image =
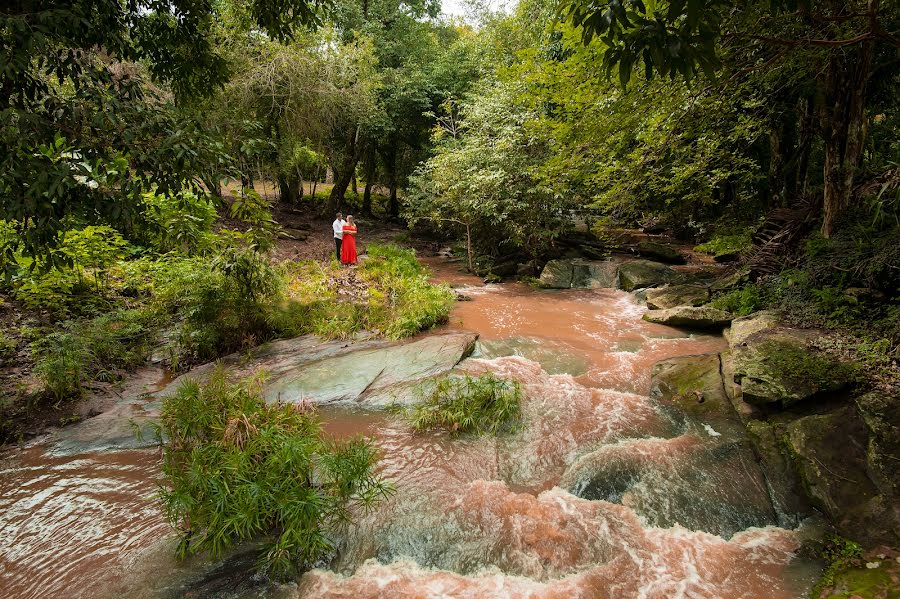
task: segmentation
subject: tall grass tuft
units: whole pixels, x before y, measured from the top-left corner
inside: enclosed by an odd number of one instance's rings
[[[521,422],[521,387],[517,381],[502,379],[490,373],[476,377],[468,375],[444,377],[423,387],[421,400],[410,408],[404,410],[405,415],[413,428],[419,432],[434,429],[445,429],[453,433],[497,434],[515,429]]]
[[[215,556],[243,541],[263,538],[264,550],[258,565],[263,572],[281,577],[297,575],[334,551],[333,539],[341,527],[350,524],[357,509],[367,509],[392,493],[392,488],[374,473],[378,452],[369,440],[359,437],[337,442],[324,434],[315,411],[307,405],[266,403],[262,396],[262,376],[231,383],[222,369],[217,369],[205,384],[186,380],[173,396],[163,399],[161,434],[165,438],[163,468],[164,477],[159,496],[167,520],[182,534],[176,553],[180,558],[207,551]]]

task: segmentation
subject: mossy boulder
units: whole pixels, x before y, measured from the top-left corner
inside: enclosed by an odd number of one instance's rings
[[[632,291],[639,288],[656,287],[666,284],[675,283],[678,279],[678,273],[667,265],[647,260],[634,260],[620,264],[618,268],[619,284],[624,291]]]
[[[873,391],[857,397],[855,401],[856,408],[867,430],[868,438],[866,449],[867,474],[882,493],[895,496],[900,494],[900,435],[900,399],[877,391]]]
[[[589,261],[578,259],[559,259],[549,261],[544,268],[539,279],[542,286],[546,288],[557,289],[584,288],[615,288],[618,283],[618,277],[617,266],[611,261]]]
[[[550,260],[545,266],[539,278],[540,283],[543,287],[553,289],[566,289],[571,288],[573,275],[573,266],[571,260],[566,260],[558,259],[556,260]]]
[[[637,251],[641,256],[669,264],[685,264],[686,260],[682,254],[670,246],[661,243],[649,241],[643,241],[638,244]]]
[[[811,505],[805,494],[796,465],[787,455],[780,438],[783,434],[782,426],[760,420],[750,420],[745,427],[754,452],[759,460],[767,481],[771,498],[779,518],[779,525],[789,528],[795,528],[799,523],[799,519],[812,513]]]
[[[882,560],[876,556],[871,556],[870,561],[864,558],[858,561],[864,562],[858,567],[854,567],[841,570],[832,575],[832,582],[822,594],[817,597],[821,599],[900,599],[900,562],[895,558],[886,557]]]
[[[749,272],[745,270],[740,270],[719,278],[710,285],[711,292],[716,293],[722,293],[730,291],[737,288],[742,287],[750,281],[749,276]]]
[[[743,427],[725,392],[724,383],[721,371],[721,359],[719,354],[706,354],[671,358],[658,362],[652,367],[650,397],[666,406],[686,415],[706,434],[715,436],[724,433],[739,433]]]
[[[680,306],[699,306],[706,303],[709,299],[709,291],[705,286],[699,285],[670,285],[665,287],[652,289],[648,290],[646,294],[647,306],[651,310],[672,308]]]
[[[681,306],[662,310],[654,310],[644,314],[643,319],[649,322],[685,328],[705,330],[712,329],[720,329],[728,325],[734,317],[730,313],[707,306],[694,307],[690,306]]]
[[[776,328],[761,331],[746,338],[741,345],[732,347],[734,379],[740,386],[744,400],[757,405],[775,404],[785,407],[807,399],[821,393],[839,391],[854,382],[855,373],[852,367],[820,353],[811,347],[810,341],[815,335],[814,331]]]
[[[751,335],[763,330],[773,328],[779,326],[779,317],[776,311],[760,311],[752,314],[734,319],[731,323],[730,328],[723,332],[731,347],[742,345]]]
[[[841,534],[858,540],[865,545],[883,543],[894,545],[900,542],[900,512],[892,495],[882,493],[869,476],[868,451],[868,430],[853,404],[828,413],[809,415],[790,422],[785,426],[782,442],[799,475],[805,493],[812,503],[830,519]]]

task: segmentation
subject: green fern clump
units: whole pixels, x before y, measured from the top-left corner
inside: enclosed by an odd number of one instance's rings
[[[420,432],[433,429],[445,429],[453,433],[497,434],[514,429],[521,421],[521,387],[518,382],[500,378],[492,374],[475,377],[469,375],[444,377],[424,387],[420,401],[405,411],[405,415],[414,429]]]
[[[234,382],[228,380],[223,369],[217,369],[205,384],[186,380],[171,397],[164,398],[160,434],[166,440],[163,447],[163,476],[159,497],[167,520],[182,536],[176,552],[180,558],[208,551],[215,556],[244,541],[261,539],[265,546],[258,565],[265,572],[282,577],[301,573],[334,550],[334,540],[341,527],[350,524],[359,509],[368,509],[392,493],[392,488],[374,473],[379,453],[370,440],[360,437],[337,441],[325,435],[314,409],[305,404],[266,403],[262,395],[262,376]]]

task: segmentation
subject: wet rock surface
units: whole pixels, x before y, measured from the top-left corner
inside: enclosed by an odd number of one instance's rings
[[[740,384],[744,401],[759,405],[778,404],[786,407],[811,398],[821,393],[832,393],[845,388],[853,382],[853,374],[848,366],[819,352],[812,347],[812,341],[819,335],[820,331],[792,329],[781,327],[769,327],[748,335],[739,329],[738,333],[732,336],[732,356],[735,381]]]
[[[698,433],[707,432],[711,429],[717,433],[727,432],[738,435],[743,432],[743,426],[726,394],[721,369],[721,358],[719,354],[707,354],[696,356],[684,356],[661,361],[653,365],[650,397],[664,405],[675,409],[686,416],[694,426]]]
[[[619,269],[620,287],[626,291],[632,291],[640,288],[655,287],[676,282],[679,278],[678,273],[670,267],[662,263],[646,260],[635,260],[620,264]]]
[[[822,332],[785,326],[774,312],[760,312],[747,317],[736,319],[726,334],[731,347],[723,371],[733,385],[732,403],[737,407],[749,403],[759,407],[742,413],[755,452],[765,472],[772,499],[783,525],[791,525],[792,515],[810,514],[813,508],[822,512],[842,535],[870,546],[880,543],[896,545],[900,540],[900,510],[897,499],[899,474],[897,455],[900,451],[900,408],[896,399],[877,392],[853,392],[854,373],[852,368],[818,351],[813,342]]]
[[[414,388],[425,381],[449,371],[473,351],[477,335],[462,333],[449,333],[427,336],[411,342],[373,349],[361,349],[315,361],[292,369],[267,383],[265,394],[266,400],[292,402],[309,401],[316,404],[326,404],[346,402],[373,407],[383,406],[392,403],[406,403],[415,399]]]
[[[704,306],[680,306],[672,308],[650,311],[643,315],[644,320],[655,323],[684,328],[702,330],[720,329],[728,325],[733,318],[731,314],[720,309]]]
[[[542,286],[554,289],[565,289],[616,288],[618,284],[618,266],[612,261],[590,261],[579,259],[559,259],[549,261],[544,268],[539,279]]]
[[[709,301],[709,291],[705,286],[697,285],[670,285],[662,288],[648,289],[646,293],[647,308],[653,310],[674,308],[680,306],[699,306]]]

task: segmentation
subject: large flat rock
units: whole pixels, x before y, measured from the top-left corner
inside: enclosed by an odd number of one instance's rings
[[[849,367],[819,352],[813,347],[812,342],[820,333],[819,331],[778,327],[768,327],[744,337],[738,330],[742,343],[734,345],[735,331],[732,332],[732,361],[734,381],[740,385],[743,400],[753,404],[785,407],[823,393],[830,393],[841,390],[853,382],[853,373]]]
[[[655,323],[691,329],[706,330],[720,329],[728,325],[733,317],[729,312],[706,306],[693,307],[689,306],[679,306],[673,308],[658,310],[653,310],[642,315],[644,320]]]
[[[414,388],[424,381],[448,372],[473,351],[477,335],[469,333],[450,333],[428,336],[403,344],[351,352],[325,358],[293,368],[276,378],[271,379],[265,389],[266,400],[291,402],[308,401],[318,404],[352,403],[375,407],[395,402],[403,403],[414,399]]]
[[[619,265],[618,271],[619,275],[619,286],[626,291],[631,291],[642,288],[655,287],[676,282],[679,278],[678,273],[670,267],[662,263],[646,260],[632,260]]]
[[[541,273],[540,282],[543,287],[554,289],[567,289],[616,288],[618,284],[618,268],[616,263],[609,261],[591,261],[579,259],[559,259],[548,262]]]
[[[709,301],[709,292],[707,287],[700,285],[670,285],[666,287],[651,289],[646,292],[647,304],[648,309],[654,310],[674,308],[680,306],[699,306]]]

